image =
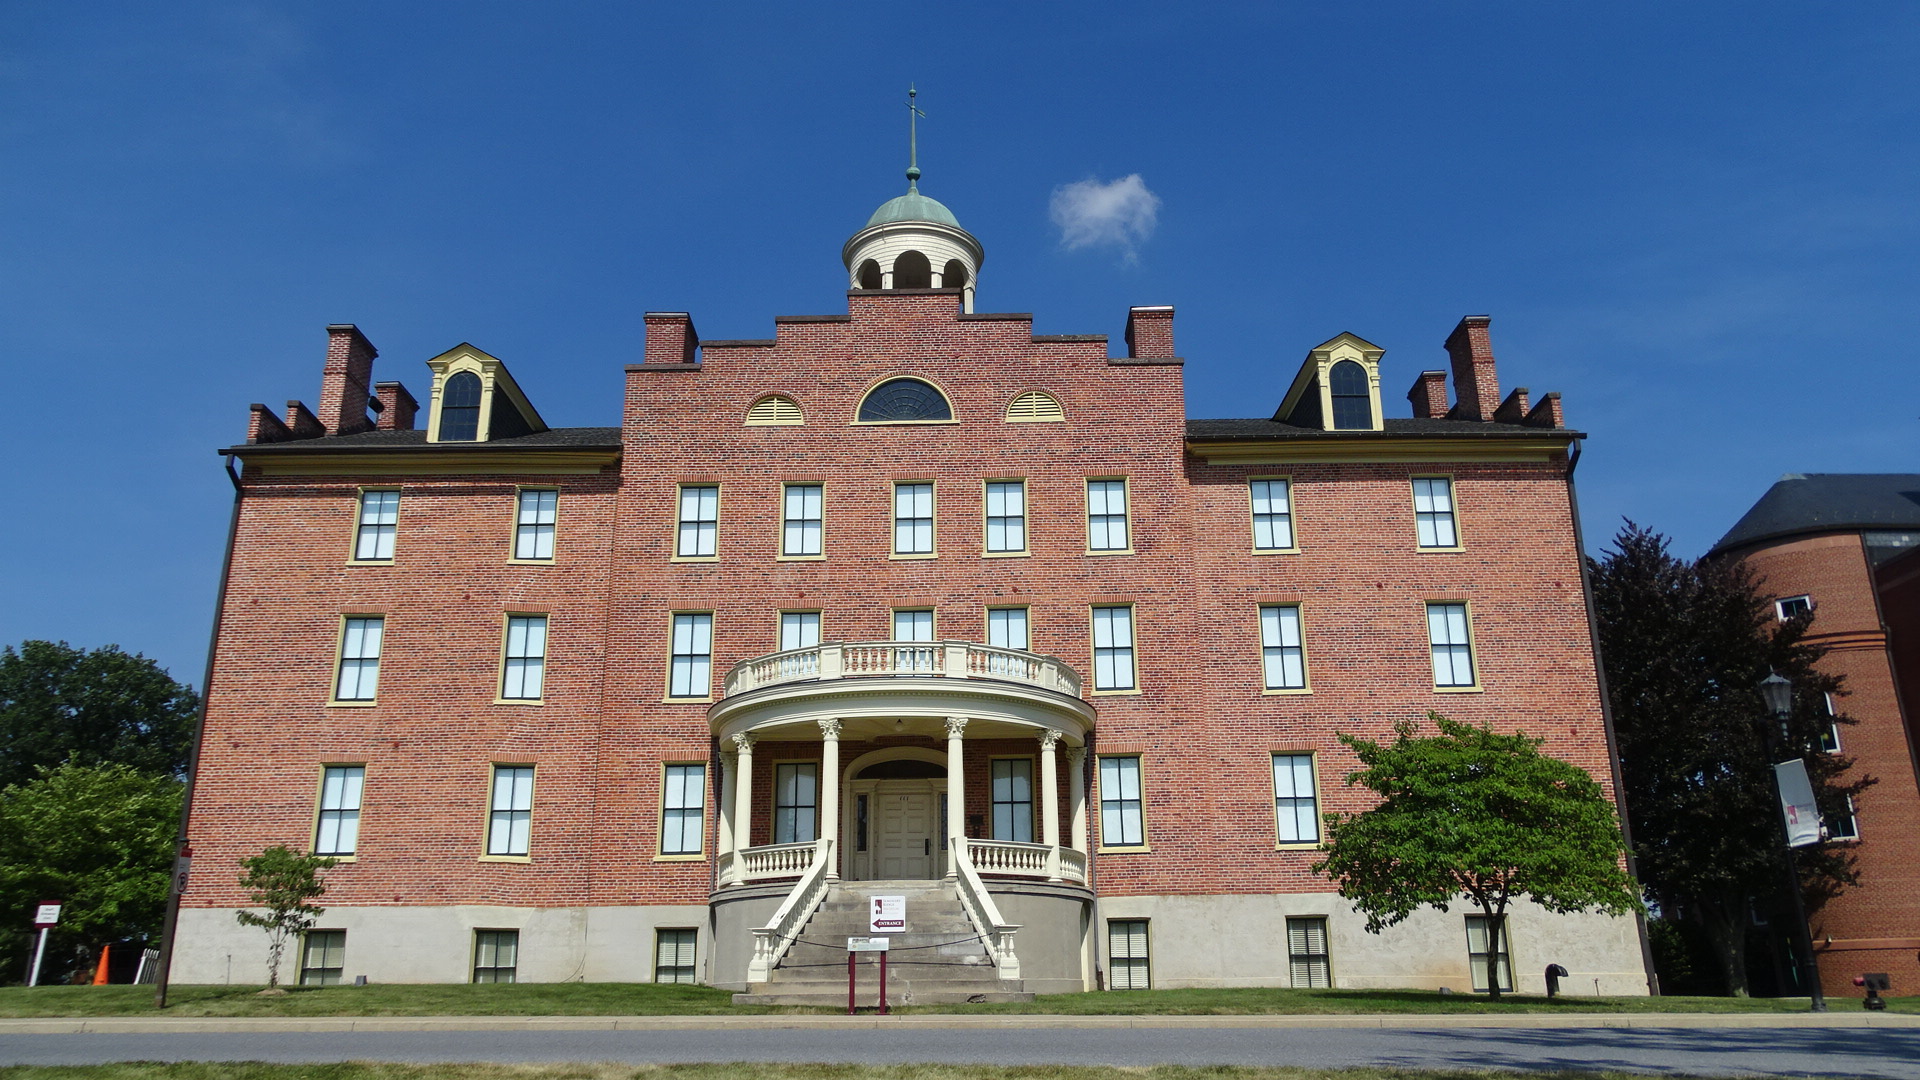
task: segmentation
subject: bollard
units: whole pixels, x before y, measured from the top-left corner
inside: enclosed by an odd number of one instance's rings
[[[1864,1009],[1876,1011],[1886,1009],[1886,1003],[1880,994],[1890,990],[1890,975],[1886,973],[1867,973],[1854,978],[1854,985],[1865,988],[1866,994],[1863,1004]]]

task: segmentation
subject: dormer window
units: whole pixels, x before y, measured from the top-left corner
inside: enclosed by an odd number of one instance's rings
[[[446,381],[440,410],[439,441],[475,441],[478,437],[482,392],[482,385],[478,376],[469,370],[452,374]]]
[[[1333,428],[1347,430],[1368,430],[1373,428],[1371,395],[1366,371],[1358,362],[1343,359],[1332,366],[1329,379],[1332,405]]]
[[[428,442],[490,442],[549,430],[501,361],[469,345],[464,344],[427,362],[435,377],[428,428]]]
[[[1385,351],[1351,333],[1343,333],[1309,351],[1273,419],[1293,426],[1328,431],[1383,431],[1378,393],[1378,364]]]
[[[948,422],[954,420],[951,406],[940,390],[928,383],[915,378],[895,378],[882,383],[871,390],[862,402],[856,420],[861,423],[913,423]]]

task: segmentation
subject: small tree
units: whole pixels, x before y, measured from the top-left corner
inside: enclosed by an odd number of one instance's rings
[[[1488,917],[1490,997],[1499,998],[1502,921],[1512,898],[1523,896],[1556,914],[1592,910],[1618,915],[1637,910],[1638,900],[1622,864],[1624,848],[1615,810],[1599,785],[1581,768],[1538,752],[1542,741],[1522,734],[1505,735],[1429,713],[1440,735],[1417,738],[1412,722],[1399,724],[1394,742],[1382,744],[1343,733],[1338,737],[1357,754],[1363,767],[1346,777],[1347,784],[1364,786],[1382,797],[1378,806],[1356,814],[1328,814],[1326,857],[1312,868],[1336,879],[1340,894],[1366,915],[1369,933],[1399,923],[1423,905],[1447,912],[1449,903],[1464,895]]]
[[[239,860],[246,872],[238,878],[240,885],[247,890],[252,903],[266,909],[264,915],[245,909],[235,912],[240,924],[262,927],[269,936],[269,989],[277,988],[279,967],[288,938],[310,929],[325,909],[307,902],[324,894],[325,886],[320,872],[335,865],[337,859],[299,854],[282,845],[275,845],[257,855]]]

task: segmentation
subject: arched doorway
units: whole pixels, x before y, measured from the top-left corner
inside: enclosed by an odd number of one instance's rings
[[[947,763],[946,754],[926,748],[894,747],[860,756],[843,770],[845,820],[840,834],[846,838],[841,861],[842,878],[850,880],[925,880],[945,876],[947,864],[946,813]]]

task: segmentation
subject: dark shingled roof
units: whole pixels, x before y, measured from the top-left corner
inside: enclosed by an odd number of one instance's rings
[[[1787,474],[1777,481],[1714,547],[1709,555],[1762,541],[1800,534],[1861,530],[1920,530],[1920,474]]]
[[[426,452],[466,452],[491,449],[563,449],[618,448],[622,447],[622,429],[618,427],[553,428],[543,432],[481,442],[448,442],[428,444],[424,429],[404,431],[376,430],[341,436],[330,436],[270,443],[242,444],[219,451],[224,454],[370,452],[410,448]]]
[[[1384,421],[1384,431],[1327,430],[1293,425],[1269,419],[1203,419],[1187,421],[1187,438],[1197,441],[1309,438],[1343,438],[1391,436],[1422,437],[1431,436],[1486,437],[1510,437],[1554,435],[1579,439],[1585,434],[1574,430],[1535,427],[1515,424],[1443,419],[1391,418]]]

